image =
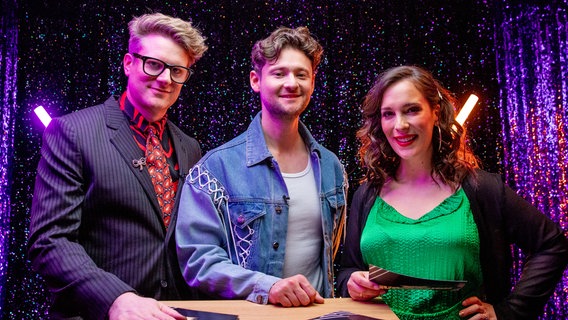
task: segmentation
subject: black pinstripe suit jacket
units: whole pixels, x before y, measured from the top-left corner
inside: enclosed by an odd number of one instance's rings
[[[30,225],[29,254],[33,267],[45,280],[53,298],[50,315],[54,318],[67,318],[71,317],[103,319],[115,298],[126,291],[134,291],[143,296],[164,300],[197,298],[182,279],[175,252],[174,233],[180,192],[185,175],[201,155],[199,144],[170,122],[167,126],[177,157],[181,174],[176,197],[176,209],[167,233],[164,226],[152,183],[146,167],[142,169],[133,166],[133,160],[145,156],[135,142],[127,119],[118,106],[117,97],[111,97],[103,104],[81,110],[53,120],[45,131],[34,191]]]

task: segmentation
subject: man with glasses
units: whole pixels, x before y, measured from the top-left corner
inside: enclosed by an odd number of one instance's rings
[[[161,60],[147,56],[143,56],[137,53],[131,53],[134,57],[143,60],[143,71],[147,74],[151,76],[157,76],[161,75],[166,68],[170,70],[171,81],[181,84],[183,84],[188,80],[191,75],[193,71],[186,67],[174,65],[171,65]]]
[[[126,91],[121,96],[113,96],[103,103],[53,120],[44,133],[41,159],[38,168],[32,207],[29,246],[29,254],[33,267],[44,278],[52,296],[50,318],[97,319],[186,319],[178,313],[156,300],[196,299],[196,294],[185,283],[178,267],[173,233],[175,228],[178,195],[184,176],[202,155],[197,141],[189,137],[167,119],[166,112],[177,100],[184,83],[191,77],[190,67],[207,51],[203,36],[190,22],[158,13],[135,17],[129,24],[130,37],[122,68],[128,78]]]

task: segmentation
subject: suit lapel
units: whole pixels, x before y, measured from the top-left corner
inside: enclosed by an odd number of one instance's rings
[[[121,155],[126,165],[133,174],[138,180],[147,195],[155,210],[156,215],[162,220],[161,211],[150,176],[146,166],[135,166],[132,161],[144,158],[144,154],[134,141],[133,135],[128,122],[124,114],[121,110],[115,98],[112,97],[105,102],[107,127],[109,131],[110,140]]]
[[[184,185],[185,179],[190,168],[189,165],[189,153],[181,138],[182,131],[174,125],[168,121],[168,126],[167,126],[176,156],[179,167],[179,173],[178,188],[176,194],[175,200],[174,209],[170,226],[175,226],[177,219],[180,198],[181,196],[181,191]],[[173,230],[176,228],[169,227],[167,235],[166,240],[169,244],[170,239],[173,235]]]
[[[179,165],[180,183],[183,183],[183,180],[189,171],[190,167],[189,166],[189,161],[188,157],[189,155],[186,146],[184,145],[180,135],[181,134],[180,129],[168,121],[167,127],[169,132],[170,139],[171,139],[176,156],[178,165]]]

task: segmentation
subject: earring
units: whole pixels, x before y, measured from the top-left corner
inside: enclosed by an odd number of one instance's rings
[[[442,136],[441,129],[439,125],[436,125],[436,126],[438,130],[439,145],[438,148],[439,153],[441,153],[442,149]]]

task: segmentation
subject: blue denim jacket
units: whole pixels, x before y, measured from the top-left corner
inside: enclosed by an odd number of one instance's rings
[[[244,133],[225,144],[209,152],[190,170],[182,190],[176,229],[176,238],[178,258],[184,277],[188,284],[213,298],[234,299],[243,299],[262,304],[268,303],[268,293],[273,284],[282,278],[286,240],[288,213],[287,198],[288,192],[277,163],[267,148],[262,129],[260,112]],[[299,131],[309,148],[321,202],[322,222],[324,246],[321,259],[323,271],[328,277],[324,284],[323,297],[333,297],[333,255],[334,245],[338,245],[344,227],[347,189],[347,181],[344,169],[336,156],[315,141],[304,125],[300,122]]]

